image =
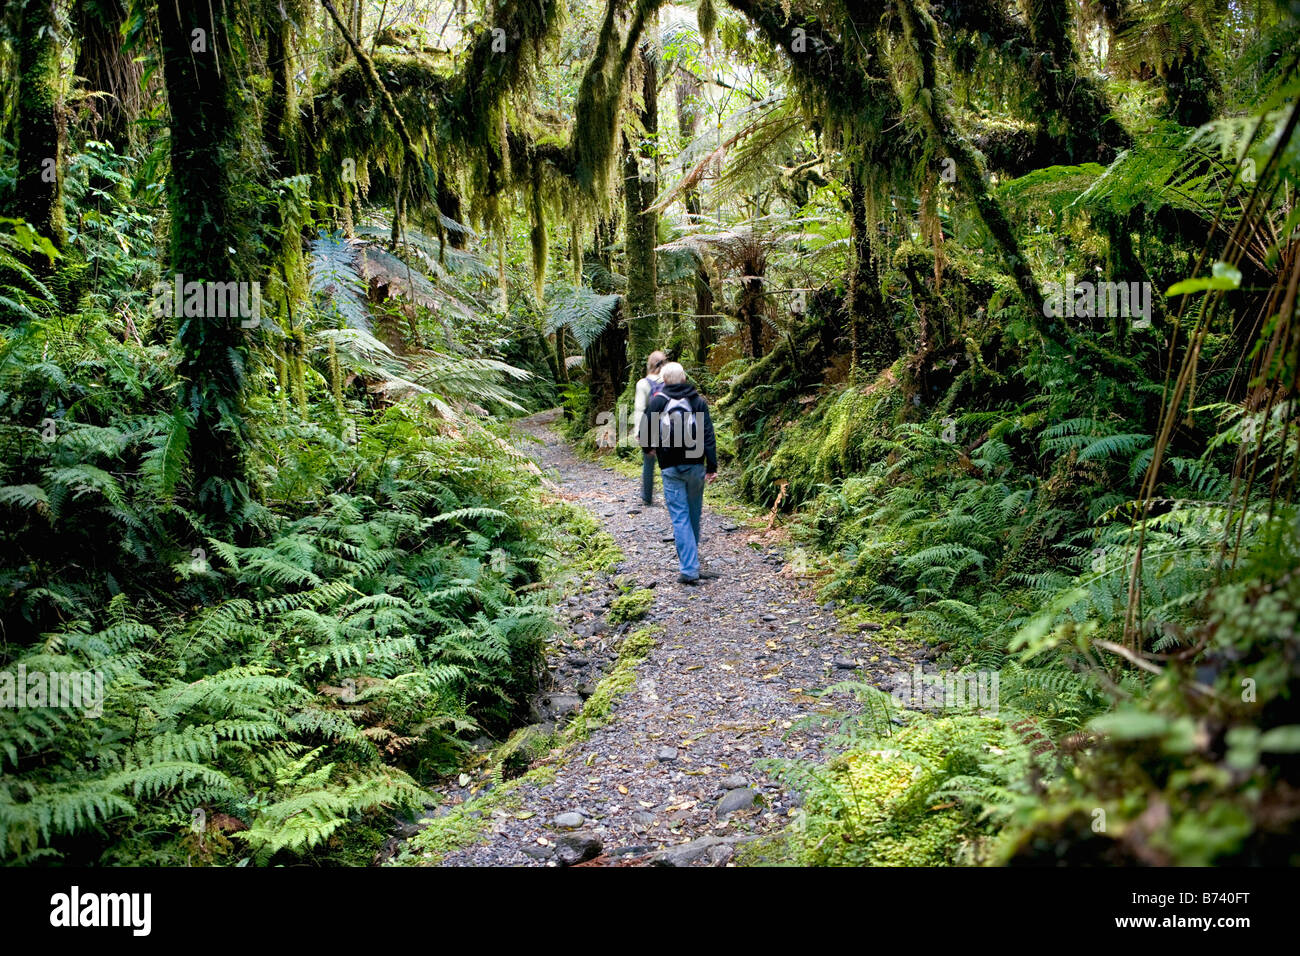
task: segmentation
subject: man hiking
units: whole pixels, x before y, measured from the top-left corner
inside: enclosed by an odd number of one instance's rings
[[[663,481],[664,499],[672,524],[679,564],[679,584],[694,585],[702,578],[717,578],[718,573],[702,567],[699,551],[704,486],[718,477],[715,437],[707,403],[692,384],[687,382],[684,368],[677,362],[668,362],[660,369],[664,387],[649,400],[639,431],[643,451],[653,452],[659,463]]]
[[[633,416],[633,421],[639,429],[650,399],[662,389],[663,384],[660,372],[667,359],[665,352],[656,350],[648,356],[646,366],[647,375],[636,383]],[[643,452],[641,497],[644,505],[653,506],[655,458],[654,450],[645,451],[645,442],[641,442]]]

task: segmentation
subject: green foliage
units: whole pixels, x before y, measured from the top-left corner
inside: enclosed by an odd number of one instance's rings
[[[995,780],[1006,786],[1024,770],[1024,748],[1014,731],[995,719],[979,717],[949,717],[913,724],[880,736],[852,737],[847,749],[824,766],[794,761],[765,761],[765,765],[781,779],[806,792],[803,807],[786,840],[785,861],[799,865],[865,866],[932,866],[977,862],[979,841],[986,839],[991,827],[979,820],[979,801],[953,800],[953,791],[974,774],[983,782]]]
[[[1045,343],[1010,309],[1000,308],[1001,286],[970,282],[961,291],[994,325],[958,320],[940,327],[927,283],[938,279],[938,258],[904,242],[893,260],[914,308],[945,343],[895,365],[869,384],[851,380],[808,399],[784,382],[741,373],[747,392],[734,405],[749,429],[741,446],[742,491],[753,500],[790,508],[793,536],[827,554],[824,592],[896,622],[902,641],[931,644],[945,669],[997,671],[1000,681],[999,742],[964,743],[953,727],[972,718],[911,714],[893,737],[877,692],[858,687],[860,716],[840,715],[842,755],[826,764],[781,767],[809,796],[804,817],[775,854],[782,859],[818,863],[975,862],[1190,864],[1292,862],[1296,851],[1278,821],[1293,816],[1294,669],[1276,634],[1291,634],[1298,529],[1291,499],[1296,458],[1294,405],[1271,397],[1294,365],[1263,358],[1280,350],[1280,325],[1263,322],[1250,342],[1230,343],[1214,324],[1269,309],[1235,266],[1210,254],[1198,276],[1176,287],[1195,292],[1196,347],[1103,317],[1078,316],[1061,343]],[[1146,269],[1160,291],[1190,274],[1198,252],[1160,227],[1139,243],[1123,233],[1146,221],[1189,221],[1221,207],[1228,221],[1243,213],[1230,197],[1242,184],[1232,164],[1245,156],[1259,170],[1269,160],[1251,137],[1281,119],[1271,112],[1258,123],[1215,124],[1194,136],[1161,125],[1110,165],[1043,168],[1002,185],[1001,194],[1025,221],[1028,249],[1058,277],[1106,268]],[[950,770],[912,754],[915,778],[894,762],[895,736],[944,739],[939,755],[963,765]],[[1248,390],[1220,372],[1249,353],[1257,362]],[[1170,399],[1177,363],[1192,394]],[[1268,278],[1276,296],[1289,275],[1282,269]],[[1253,215],[1275,223],[1281,212],[1256,206]],[[944,250],[966,272],[966,252]],[[915,815],[921,802],[940,809]]]
[[[324,421],[289,416],[264,399],[249,402],[259,497],[241,541],[219,536],[189,512],[183,423],[166,396],[171,366],[164,350],[122,341],[112,320],[89,312],[58,323],[33,321],[7,332],[0,358],[0,399],[7,412],[0,506],[7,510],[0,581],[6,592],[4,670],[94,673],[104,682],[97,715],[50,707],[3,708],[0,729],[0,851],[8,860],[179,861],[196,852],[204,862],[279,860],[294,854],[328,852],[336,834],[380,810],[420,805],[424,794],[415,780],[456,765],[460,734],[510,727],[534,681],[541,639],[551,627],[545,592],[536,588],[551,561],[549,524],[535,495],[536,479],[509,444],[483,426],[459,430],[407,404],[359,420],[352,444],[330,433],[331,403],[323,406]],[[224,822],[220,831],[190,832],[195,814]],[[443,395],[464,393],[454,377],[445,380]],[[40,359],[56,343],[59,364]]]
[[[608,615],[608,619],[611,624],[615,624],[642,619],[654,604],[654,590],[642,588],[619,596],[613,599]]]
[[[561,328],[567,328],[583,349],[587,349],[613,318],[621,300],[621,296],[612,294],[602,296],[587,286],[572,286],[556,282],[548,290],[547,332],[553,332]]]

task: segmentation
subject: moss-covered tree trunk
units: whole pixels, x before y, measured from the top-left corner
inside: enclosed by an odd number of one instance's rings
[[[278,4],[269,4],[264,8],[267,68],[270,75],[270,90],[263,119],[263,137],[277,174],[288,175],[296,171],[295,157],[291,151],[297,139],[293,119],[296,115],[293,92],[293,66],[290,48],[290,21]]]
[[[17,38],[18,84],[15,120],[17,169],[12,215],[24,220],[59,249],[66,244],[66,222],[63,201],[65,122],[59,89],[62,42],[56,16],[55,0],[26,0],[22,4]],[[49,271],[51,264],[44,255],[35,255],[30,265],[39,272]]]
[[[765,302],[763,291],[763,274],[765,270],[759,262],[747,261],[743,267],[743,274],[740,279],[740,290],[737,314],[740,325],[745,332],[745,341],[746,353],[753,358],[761,358],[764,351],[763,341]]]
[[[444,171],[440,168],[437,175],[436,198],[438,210],[452,220],[459,224],[464,222],[461,196],[448,181]],[[467,245],[467,234],[457,229],[446,229],[446,241],[451,248],[464,249]]]
[[[588,392],[590,400],[587,427],[593,427],[596,423],[597,416],[603,413],[617,413],[617,403],[628,381],[627,327],[615,318],[608,323],[585,351],[585,360],[588,370]]]
[[[628,383],[629,369],[627,347],[628,329],[617,312],[584,351],[584,362],[586,367],[589,402],[587,427],[594,427],[597,416],[603,412],[617,412],[617,402]],[[594,256],[609,271],[613,268],[612,249],[617,232],[617,222],[602,217],[596,224],[594,232]],[[594,291],[606,294],[613,290],[593,282]]]
[[[650,353],[659,347],[659,321],[657,307],[657,273],[656,252],[658,215],[648,208],[659,191],[655,155],[658,130],[657,71],[655,60],[647,45],[643,44],[638,53],[638,65],[633,77],[639,77],[638,103],[633,124],[640,134],[625,134],[624,162],[625,242],[628,284],[626,296],[628,315],[628,345],[629,359],[633,369],[640,369]]]
[[[900,354],[901,348],[883,297],[871,238],[864,179],[865,171],[856,163],[851,166],[849,188],[853,245],[853,254],[847,301],[852,368],[860,374],[871,375],[890,365]]]
[[[707,364],[709,352],[717,338],[716,331],[717,319],[711,277],[707,266],[702,259],[697,266],[694,278],[696,333],[696,345],[695,356],[697,364],[702,367]],[[700,199],[696,195],[687,198],[687,212],[697,216],[700,209]]]
[[[1099,212],[1093,216],[1096,227],[1108,237],[1108,279],[1119,282],[1143,282],[1154,288],[1150,274],[1134,249],[1132,239],[1133,235],[1141,232],[1143,225],[1143,211],[1139,207],[1123,215]],[[1168,309],[1163,296],[1152,295],[1150,300],[1152,324],[1161,335],[1167,333]],[[1132,328],[1131,319],[1115,316],[1112,330],[1118,342],[1128,341]]]
[[[553,377],[557,384],[567,384],[569,379],[567,368],[567,355],[565,328],[561,326],[556,329],[554,336],[553,354],[551,360]]]
[[[303,169],[299,145],[301,141],[299,114],[294,93],[291,36],[292,22],[280,4],[266,4],[262,9],[263,27],[266,43],[266,66],[270,76],[270,88],[263,115],[262,132],[270,162],[268,172],[271,179],[295,175]],[[283,336],[276,349],[278,362],[286,368],[285,384],[294,386],[304,381],[304,349],[299,346],[306,336],[302,316],[295,313],[293,303],[305,297],[307,290],[307,269],[301,233],[302,211],[285,199],[272,214],[280,237],[278,269],[272,270],[273,279],[267,291],[269,300],[278,314]],[[305,390],[293,387],[282,393],[286,409],[291,398],[301,411],[305,403]],[[332,386],[337,386],[339,375],[332,340],[329,354]],[[341,390],[337,387],[332,389],[341,415]]]
[[[713,292],[707,267],[702,258],[697,266],[694,279],[696,340],[695,349],[695,361],[701,368],[707,364],[709,350],[716,339]],[[681,148],[685,148],[695,138],[700,116],[697,99],[700,89],[699,79],[680,67],[675,91]],[[698,227],[702,208],[698,188],[692,187],[683,192],[683,200],[689,223]]]
[[[249,262],[240,255],[232,213],[230,168],[240,148],[227,85],[237,69],[226,35],[231,14],[225,0],[197,3],[160,0],[156,6],[170,116],[171,171],[168,178],[171,271],[184,283],[247,282],[250,274]],[[245,469],[245,430],[242,399],[249,344],[239,316],[182,315],[176,316],[181,405],[192,417],[189,456],[198,508],[219,524],[234,521],[248,496]]]
[[[986,45],[1009,68],[1021,74],[1016,84],[1025,90],[1023,109],[1036,127],[1029,141],[1003,155],[989,155],[991,165],[1025,171],[1054,164],[1074,164],[1089,161],[1109,163],[1119,150],[1131,145],[1129,133],[1115,117],[1104,87],[1080,57],[1074,38],[1076,31],[1074,0],[1024,0],[1023,4],[1007,4],[999,0],[938,0],[929,5],[938,21]],[[1099,11],[1109,19],[1120,0],[1099,5]]]

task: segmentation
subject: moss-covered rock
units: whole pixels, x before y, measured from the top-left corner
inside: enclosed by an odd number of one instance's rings
[[[614,624],[638,620],[645,617],[654,603],[654,591],[647,588],[641,588],[613,599],[608,616],[609,623]]]

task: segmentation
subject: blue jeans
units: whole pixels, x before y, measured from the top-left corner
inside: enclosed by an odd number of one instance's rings
[[[701,463],[668,467],[662,469],[664,500],[672,523],[681,574],[690,579],[698,579],[700,571],[699,546],[701,535],[701,519],[706,467]]]
[[[653,503],[654,479],[656,464],[655,456],[643,453],[642,476],[642,500],[644,504],[649,505]]]

